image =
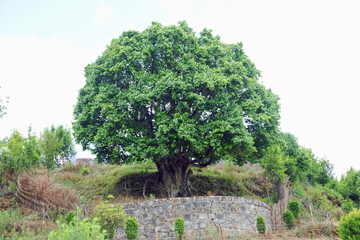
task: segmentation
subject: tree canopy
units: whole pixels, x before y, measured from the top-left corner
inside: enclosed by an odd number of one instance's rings
[[[259,159],[270,144],[274,135],[278,131],[279,117],[278,97],[259,82],[260,73],[244,52],[242,44],[226,44],[221,42],[219,36],[214,36],[211,30],[205,29],[198,35],[183,21],[176,26],[163,26],[158,23],[154,23],[142,32],[128,31],[121,34],[119,38],[113,40],[102,55],[96,61],[85,68],[86,84],[79,92],[78,101],[75,107],[73,128],[76,141],[82,145],[84,149],[89,149],[97,156],[97,160],[112,163],[126,163],[151,159],[159,168],[159,178],[165,192],[169,197],[190,195],[188,177],[192,166],[204,167],[224,159],[230,159],[239,164]]]
[[[0,139],[0,174],[4,171],[9,170],[15,173],[20,172],[23,170],[28,170],[32,167],[36,167],[42,165],[50,169],[54,168],[64,162],[72,159],[76,153],[73,140],[69,129],[67,129],[61,125],[56,127],[54,126],[47,128],[41,133],[39,138],[32,133],[31,127],[29,127],[27,137],[22,136],[20,132],[16,130],[14,130],[9,138]]]
[[[49,169],[56,167],[54,166],[59,166],[67,161],[70,161],[76,154],[75,148],[70,130],[60,125],[56,127],[52,125],[50,128],[46,128],[41,135],[39,143],[42,155],[41,158],[42,164]]]

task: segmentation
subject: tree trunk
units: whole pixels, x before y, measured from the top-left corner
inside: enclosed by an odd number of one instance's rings
[[[278,183],[277,186],[278,200],[287,199],[285,200],[287,203],[289,196],[289,190],[287,186],[289,180],[289,176],[287,176],[284,182],[285,183]]]
[[[186,197],[191,196],[190,183],[189,178],[191,174],[190,163],[188,159],[184,157],[179,157],[174,159],[166,159],[164,158],[156,162],[159,174],[159,182],[162,189],[161,190],[163,194],[170,198],[179,197]]]

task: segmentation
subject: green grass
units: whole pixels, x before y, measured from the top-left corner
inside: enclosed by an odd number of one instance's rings
[[[81,172],[81,166],[68,166],[54,173],[55,180],[77,191],[84,201],[91,202],[104,199],[110,194],[115,196],[117,202],[124,202],[136,199],[143,199],[143,195],[144,185],[147,180],[145,195],[149,198],[150,196],[163,197],[157,183],[158,179],[156,165],[151,162],[146,162],[127,165],[117,165],[97,164],[88,167],[88,174],[84,175]],[[262,169],[255,165],[248,165],[240,167],[225,161],[221,164],[204,168],[192,168],[193,173],[190,179],[193,196],[215,195],[244,196],[261,200],[266,197],[265,186],[265,180]]]
[[[118,183],[123,179],[132,175],[143,176],[156,172],[155,164],[146,162],[144,163],[140,163],[128,165],[117,165],[97,164],[88,167],[88,174],[84,175],[79,170],[75,169],[68,170],[66,167],[58,172],[54,175],[56,181],[76,190],[78,194],[91,201],[97,199],[101,199],[105,198],[110,194],[117,196],[121,195],[116,191]]]

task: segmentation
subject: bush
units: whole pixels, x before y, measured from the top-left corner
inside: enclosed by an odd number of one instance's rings
[[[295,219],[294,221],[294,216],[292,212],[288,210],[286,210],[285,212],[284,210],[283,216],[283,220],[288,228],[288,229],[292,229],[294,225]]]
[[[355,208],[356,207],[354,202],[350,199],[347,199],[343,201],[341,205],[341,208],[343,212],[347,214],[353,210],[353,208]]]
[[[114,235],[117,228],[124,228],[125,223],[126,215],[124,212],[123,207],[115,204],[110,204],[109,201],[102,201],[100,204],[95,207],[95,209],[91,215],[92,218],[96,218],[99,219],[99,224],[100,222],[101,229],[106,230],[108,235],[107,238],[112,239]]]
[[[136,239],[138,235],[138,230],[139,224],[138,226],[138,221],[135,217],[131,217],[126,220],[125,234],[126,232],[127,239]]]
[[[15,193],[18,189],[16,184],[14,182],[10,181],[9,182],[8,191],[11,193]]]
[[[266,231],[266,224],[264,218],[262,216],[258,216],[256,220],[256,225],[257,229],[260,234],[264,234]]]
[[[360,210],[356,209],[355,209],[348,214],[342,217],[338,229],[338,233],[341,238],[341,239],[345,240],[349,239],[354,240],[360,240]]]
[[[106,235],[106,231],[101,229],[97,218],[80,220],[81,216],[81,210],[78,208],[74,216],[73,221],[74,224],[68,224],[57,221],[58,226],[57,230],[50,233],[48,239],[51,240],[68,240],[72,239],[81,240],[86,240],[90,239],[95,240],[104,240]]]
[[[81,174],[83,175],[87,175],[89,172],[88,168],[86,166],[82,166],[81,170]]]
[[[180,218],[175,218],[175,233],[176,239],[183,239],[184,233],[184,220]]]
[[[69,211],[66,216],[65,219],[66,224],[69,225],[74,225],[74,219],[75,215],[73,211]]]
[[[288,207],[289,210],[293,213],[294,217],[294,218],[298,218],[300,214],[300,202],[296,201],[290,201]]]

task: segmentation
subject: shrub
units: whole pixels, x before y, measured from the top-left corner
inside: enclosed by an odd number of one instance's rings
[[[288,210],[286,210],[285,212],[284,210],[283,216],[283,220],[288,228],[288,229],[292,229],[294,225],[294,216],[292,212]]]
[[[341,239],[345,240],[349,239],[354,240],[360,240],[360,210],[356,209],[355,209],[348,214],[342,217],[338,229],[338,233],[341,238]]]
[[[264,234],[266,231],[266,224],[264,218],[262,216],[258,216],[256,220],[256,225],[257,229],[260,234]]]
[[[66,224],[69,225],[74,225],[74,219],[75,215],[73,211],[69,211],[66,216],[65,219]]]
[[[86,166],[82,166],[81,170],[81,174],[83,175],[87,175],[89,172],[88,168]]]
[[[124,213],[123,206],[116,205],[114,204],[110,204],[109,201],[102,201],[100,204],[95,207],[95,209],[91,215],[92,218],[96,218],[99,219],[99,224],[100,222],[101,229],[106,230],[108,235],[107,238],[112,239],[114,235],[117,228],[123,228],[125,224],[126,214]]]
[[[290,201],[288,207],[289,210],[293,213],[294,217],[294,218],[298,218],[300,214],[300,202],[296,201]]]
[[[11,193],[15,193],[17,190],[18,189],[16,184],[14,182],[10,181],[9,180],[9,184],[8,191]]]
[[[136,239],[136,238],[138,235],[138,230],[139,224],[138,226],[138,221],[135,217],[131,217],[126,220],[125,234],[126,232],[127,239]]]
[[[341,205],[341,208],[343,212],[347,214],[353,210],[354,207],[355,209],[355,204],[351,199],[347,199],[343,201]]]
[[[175,218],[175,233],[176,239],[183,239],[184,233],[184,220],[180,218]]]
[[[68,224],[57,221],[58,226],[57,230],[50,233],[48,239],[51,240],[66,240],[71,239],[82,240],[86,240],[90,239],[95,240],[104,240],[106,235],[106,231],[101,229],[97,218],[90,219],[86,219],[81,220],[81,210],[78,208],[74,216],[73,221],[74,224]]]

